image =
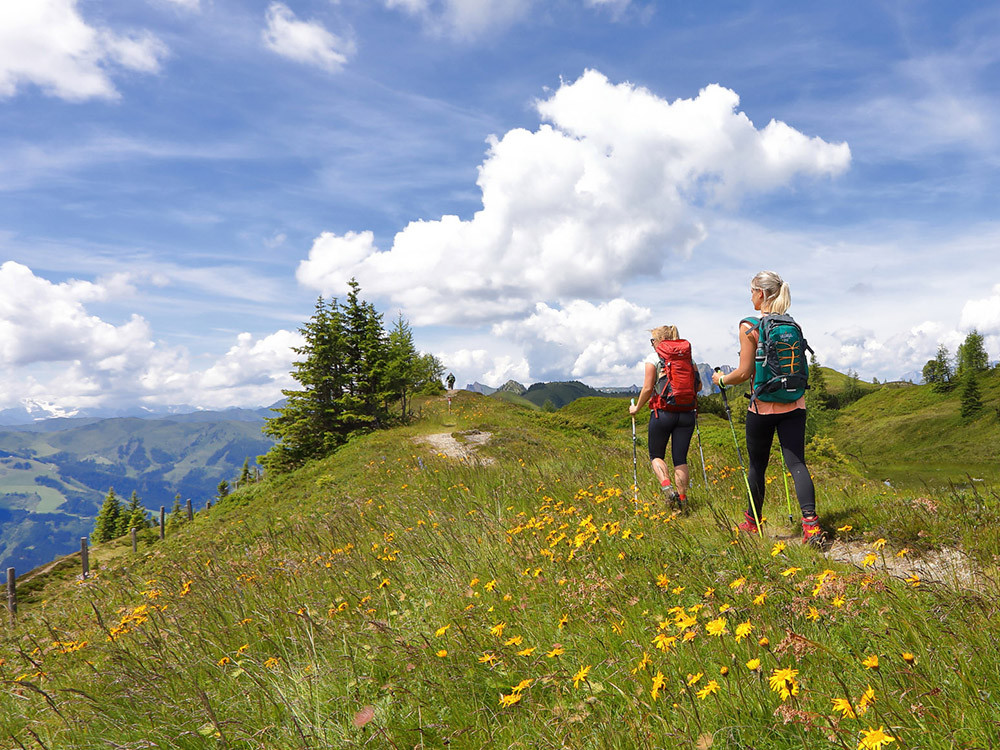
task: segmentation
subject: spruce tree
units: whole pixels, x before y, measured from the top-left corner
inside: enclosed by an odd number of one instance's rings
[[[386,375],[387,351],[381,316],[370,303],[363,301],[360,297],[360,286],[354,278],[349,283],[350,291],[343,309],[343,337],[347,380],[345,389],[338,402],[340,427],[345,437],[382,426],[388,418],[387,402],[393,397],[388,388]]]
[[[223,480],[217,485],[217,490],[216,501],[222,501],[229,495],[230,489],[228,481]]]
[[[419,356],[413,341],[412,330],[400,313],[388,335],[386,346],[386,388],[399,400],[401,416],[405,419],[408,413],[409,398],[416,379]]]
[[[983,404],[981,394],[978,385],[978,375],[973,371],[967,371],[962,380],[962,387],[960,395],[961,402],[960,413],[962,420],[967,423],[972,421],[983,410]]]
[[[300,358],[293,365],[292,377],[302,386],[300,390],[282,390],[287,402],[277,410],[278,416],[265,420],[264,432],[278,441],[261,460],[267,470],[279,473],[293,469],[311,459],[326,456],[346,440],[339,417],[341,400],[346,389],[348,379],[342,319],[343,315],[335,298],[328,304],[319,297],[312,318],[299,329],[305,342],[294,350]]]
[[[118,536],[119,519],[122,514],[122,506],[112,487],[111,487],[95,520],[95,526],[93,534],[93,540],[98,543],[108,541]]]
[[[823,434],[832,419],[829,410],[831,406],[831,398],[826,381],[815,353],[810,355],[809,372],[809,387],[806,391],[806,426],[805,437],[807,442],[817,435]]]
[[[171,511],[167,520],[167,528],[173,528],[182,524],[187,520],[186,515],[181,503],[181,496],[179,492],[175,494],[174,501]]]
[[[238,486],[243,487],[252,481],[252,476],[249,464],[249,458],[246,458],[243,465],[238,481]]]
[[[128,503],[123,506],[120,514],[116,532],[116,537],[126,535],[132,527],[145,528],[147,524],[147,517],[145,508],[143,507],[136,491],[133,490]]]
[[[944,345],[939,345],[935,358],[927,362],[922,371],[922,376],[924,383],[929,384],[935,392],[942,393],[950,390],[953,386],[954,373],[950,361],[950,353]]]
[[[964,376],[969,373],[983,373],[989,368],[988,356],[984,346],[984,339],[977,329],[973,329],[967,335],[964,341],[958,348],[956,356],[956,378],[964,384]]]

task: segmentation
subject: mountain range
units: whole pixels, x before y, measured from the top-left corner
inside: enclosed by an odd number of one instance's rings
[[[60,417],[0,428],[0,568],[12,567],[24,571],[79,548],[79,539],[91,533],[95,517],[110,488],[126,500],[134,490],[146,508],[156,513],[161,505],[170,508],[178,494],[200,508],[213,496],[220,481],[236,479],[246,459],[252,464],[274,444],[260,431],[265,417],[272,415],[269,408],[190,412],[159,416],[101,418],[97,416]]]

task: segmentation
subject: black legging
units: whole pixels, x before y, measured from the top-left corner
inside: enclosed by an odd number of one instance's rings
[[[687,454],[694,431],[696,413],[692,411],[684,412],[669,412],[662,409],[651,411],[647,431],[648,438],[649,456],[651,461],[657,458],[664,460],[668,441],[672,437],[671,453],[672,461],[674,466],[687,464]]]
[[[797,409],[779,414],[759,414],[748,410],[746,422],[746,438],[749,466],[748,474],[751,493],[757,510],[755,518],[760,518],[763,510],[765,479],[774,434],[776,429],[786,466],[791,473],[803,517],[815,516],[815,489],[804,458],[806,414],[805,409]],[[748,511],[753,514],[753,507]]]

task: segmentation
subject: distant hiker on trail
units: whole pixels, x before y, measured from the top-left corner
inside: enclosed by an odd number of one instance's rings
[[[690,342],[680,338],[676,326],[666,325],[651,330],[653,351],[644,365],[644,382],[636,403],[628,408],[632,417],[648,402],[651,411],[648,427],[648,448],[653,471],[660,483],[662,493],[670,504],[682,509],[686,507],[689,475],[687,460],[688,449],[695,429],[697,393],[701,388],[700,377],[692,359]],[[676,490],[671,487],[670,473],[664,457],[670,440]]]
[[[453,373],[449,373],[446,380],[447,382],[447,386],[449,390],[454,390],[455,377]]]
[[[804,391],[808,384],[807,344],[799,327],[786,312],[790,305],[790,291],[787,284],[773,271],[762,271],[753,278],[749,287],[753,308],[761,313],[761,318],[749,317],[739,321],[740,356],[737,369],[727,374],[716,372],[712,381],[721,388],[731,387],[753,378],[753,388],[746,420],[746,441],[749,467],[748,482],[753,503],[745,513],[745,520],[738,529],[753,534],[759,533],[758,523],[763,509],[765,474],[775,431],[778,435],[784,461],[792,475],[802,515],[803,543],[820,543],[822,534],[815,508],[815,490],[804,456],[806,413]]]

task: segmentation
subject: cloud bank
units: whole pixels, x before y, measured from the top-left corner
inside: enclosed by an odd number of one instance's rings
[[[87,305],[137,294],[128,275],[121,274],[93,282],[74,280],[56,284],[33,273],[27,266],[10,261],[0,265],[0,383],[3,395],[0,407],[10,407],[24,400],[41,401],[63,409],[110,404],[190,404],[213,407],[271,403],[293,382],[288,375],[294,356],[291,348],[302,343],[299,333],[280,330],[259,339],[242,332],[226,353],[203,368],[196,367],[182,348],[166,347],[154,340],[148,323],[137,315],[118,325],[103,320],[87,311]]]
[[[147,30],[122,34],[108,29],[91,26],[79,14],[76,0],[8,0],[0,3],[0,98],[13,96],[25,85],[34,84],[47,94],[75,102],[93,98],[115,99],[119,95],[110,79],[110,72],[116,67],[144,73],[156,73],[167,52],[166,46]]]

